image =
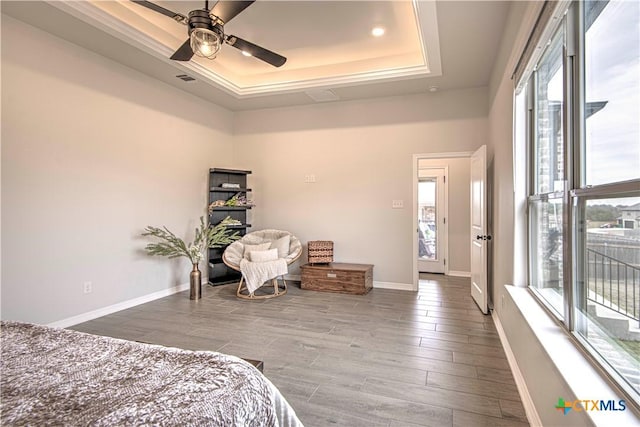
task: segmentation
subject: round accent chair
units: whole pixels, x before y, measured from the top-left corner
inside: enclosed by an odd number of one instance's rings
[[[299,239],[287,231],[269,229],[251,232],[245,235],[240,239],[232,243],[225,249],[222,259],[225,264],[232,269],[241,272],[242,276],[236,292],[237,297],[245,299],[268,299],[287,294],[287,284],[284,277],[288,266],[299,258],[302,253],[302,245]],[[277,260],[270,259],[271,262],[280,263],[281,270],[275,276],[271,275],[267,276],[265,282],[260,281],[259,287],[270,282],[274,291],[259,295],[255,295],[255,289],[251,290],[245,276],[248,272],[246,269],[248,264],[268,265],[268,262],[246,262],[255,261],[258,256],[263,257],[268,252],[274,256],[277,251]],[[283,286],[278,285],[278,276],[282,277]],[[262,258],[257,261],[264,261]]]

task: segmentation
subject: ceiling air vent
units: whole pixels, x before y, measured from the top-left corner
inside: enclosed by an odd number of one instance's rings
[[[177,75],[176,77],[186,82],[195,81],[195,79],[194,78],[189,76],[185,74],[180,74],[182,75]]]
[[[305,91],[306,94],[316,102],[326,102],[339,100],[339,98],[333,91],[325,89],[314,89],[312,90]]]

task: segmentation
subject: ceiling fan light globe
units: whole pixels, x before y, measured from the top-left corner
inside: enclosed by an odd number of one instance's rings
[[[203,28],[196,28],[191,32],[190,39],[190,44],[194,53],[198,56],[210,59],[214,59],[221,48],[221,37],[216,33],[210,30]]]

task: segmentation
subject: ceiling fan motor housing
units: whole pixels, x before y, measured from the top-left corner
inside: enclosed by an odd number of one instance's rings
[[[217,22],[214,23],[214,21],[206,10],[194,10],[189,13],[188,31],[190,35],[195,29],[200,28],[209,30],[214,32],[219,35],[221,40],[224,38],[223,26]]]

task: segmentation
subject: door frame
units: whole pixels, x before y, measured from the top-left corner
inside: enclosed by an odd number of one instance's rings
[[[444,259],[443,270],[444,275],[449,275],[449,266],[447,262],[449,251],[449,235],[448,208],[449,202],[448,175],[449,167],[448,166],[430,166],[423,168],[418,168],[418,184],[421,180],[419,175],[421,170],[443,170],[444,182],[442,183],[443,189],[444,206],[438,206],[438,197],[436,197],[436,212],[442,215],[437,215],[438,222],[442,216],[447,219],[447,222],[437,224],[437,241],[438,249],[437,254],[439,254],[438,258]],[[439,184],[436,184],[436,194],[439,194]],[[416,207],[416,224],[418,224],[417,213],[417,204]],[[419,261],[416,262],[419,266]]]
[[[413,200],[412,207],[412,225],[411,234],[413,242],[412,243],[413,250],[412,251],[413,258],[412,263],[413,291],[418,291],[419,287],[418,258],[418,245],[417,232],[418,216],[417,212],[418,208],[418,200],[417,196],[419,175],[418,177],[418,164],[420,159],[438,159],[461,158],[470,158],[474,151],[468,151],[464,152],[454,152],[432,153],[412,154],[412,183],[413,187],[412,196]],[[448,247],[448,235],[447,238],[447,246],[445,254],[446,259],[449,260]],[[449,265],[445,264],[445,274],[449,274]],[[446,214],[448,219],[448,206],[445,206]],[[447,181],[445,191],[448,191],[448,183]],[[447,224],[447,234],[448,232],[448,222]],[[447,201],[446,205],[448,205],[448,196]]]

